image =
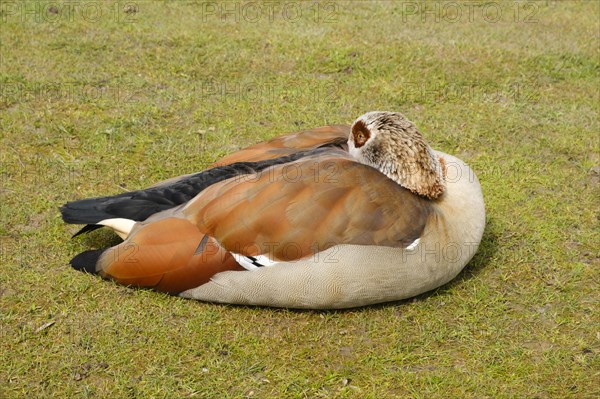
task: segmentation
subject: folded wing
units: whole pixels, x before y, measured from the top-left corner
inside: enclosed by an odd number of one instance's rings
[[[308,156],[286,164],[276,165],[257,174],[231,179],[212,186],[181,209],[181,214],[196,224],[201,231],[216,239],[226,250],[250,256],[266,255],[275,260],[292,260],[301,258],[339,244],[352,244],[406,247],[419,238],[431,211],[429,203],[400,186],[373,168],[357,163],[343,150],[331,150],[326,153]]]

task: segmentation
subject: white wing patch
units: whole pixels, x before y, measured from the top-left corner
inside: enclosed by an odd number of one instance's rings
[[[109,227],[115,231],[124,241],[128,236],[136,223],[134,220],[127,219],[123,218],[110,218],[112,219],[107,219],[97,222],[97,224],[102,225]]]
[[[255,270],[261,267],[270,267],[278,264],[281,262],[273,261],[268,257],[264,255],[251,256],[247,256],[231,252],[232,255],[237,262],[241,266],[247,270]],[[420,243],[420,238],[418,238],[405,248],[406,251],[414,251]]]
[[[239,265],[248,270],[255,270],[261,267],[268,267],[273,266],[279,263],[279,262],[274,261],[264,255],[252,256],[247,256],[230,252]]]
[[[408,246],[404,249],[408,251],[413,251],[418,245],[420,241],[420,238],[418,238]]]

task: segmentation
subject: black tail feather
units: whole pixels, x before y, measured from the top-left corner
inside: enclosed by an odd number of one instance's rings
[[[97,274],[96,265],[101,255],[106,249],[100,249],[96,250],[89,250],[81,253],[75,256],[70,262],[71,266],[75,269],[80,271],[89,273],[93,274]]]
[[[65,222],[73,224],[95,224],[103,220],[120,217],[130,219],[137,221],[142,221],[154,213],[177,206],[178,202],[162,203],[164,204],[156,203],[162,200],[159,193],[148,192],[153,196],[146,195],[147,198],[137,198],[140,192],[133,192],[126,195],[118,195],[111,197],[103,197],[93,198],[70,202],[60,207],[60,211]],[[147,194],[141,191],[142,195]]]
[[[71,237],[72,238],[74,238],[80,235],[96,230],[105,226],[93,224],[87,224]]]
[[[291,162],[306,156],[323,151],[327,151],[329,147],[336,147],[342,145],[340,140],[334,140],[315,149],[299,152],[278,158],[255,162],[240,162],[229,165],[219,166],[194,174],[181,177],[147,189],[124,193],[113,196],[97,197],[70,202],[59,208],[65,223],[94,225],[103,220],[114,218],[124,218],[136,221],[143,221],[153,214],[175,207],[189,201],[206,188],[215,183],[237,176],[256,173],[274,165]],[[91,231],[91,227],[85,227],[79,234]]]

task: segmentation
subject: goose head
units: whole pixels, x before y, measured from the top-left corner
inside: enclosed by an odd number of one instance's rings
[[[415,125],[400,113],[390,112],[373,111],[360,116],[352,125],[348,141],[349,153],[359,162],[375,168],[400,185],[416,194],[431,199],[439,197],[445,191],[445,185],[442,160],[438,158],[432,149],[425,141]]]

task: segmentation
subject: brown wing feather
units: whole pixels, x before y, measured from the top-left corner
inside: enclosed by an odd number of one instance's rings
[[[304,150],[318,147],[333,141],[346,141],[351,131],[349,125],[331,125],[288,134],[274,138],[266,142],[259,143],[245,148],[224,157],[210,166],[211,167],[227,165],[237,162],[254,162],[272,159],[292,154]],[[188,174],[164,180],[154,184],[150,187],[157,187],[175,183],[184,178],[192,175]]]
[[[275,138],[269,141],[257,144],[243,149],[221,159],[213,165],[225,165],[237,162],[252,162],[271,159],[292,154],[307,149],[314,148],[337,139],[347,139],[351,131],[350,126],[344,125],[331,125],[284,135]]]
[[[201,251],[197,250],[204,237],[189,220],[170,217],[143,226],[122,243],[109,249],[102,254],[96,266],[98,273],[104,277],[113,279],[122,284],[156,289],[163,292],[176,293],[195,287],[207,282],[214,274],[227,270],[243,270],[228,252],[221,247],[213,238],[205,237]]]
[[[182,211],[183,215],[195,223],[201,231],[213,237],[227,250],[249,255],[265,254],[280,260],[291,260],[301,258],[338,244],[357,244],[405,247],[421,235],[430,211],[428,203],[395,183],[373,168],[357,163],[346,152],[332,149],[329,153],[303,158],[290,164],[273,166],[260,174],[228,180],[212,186],[189,203]]]

